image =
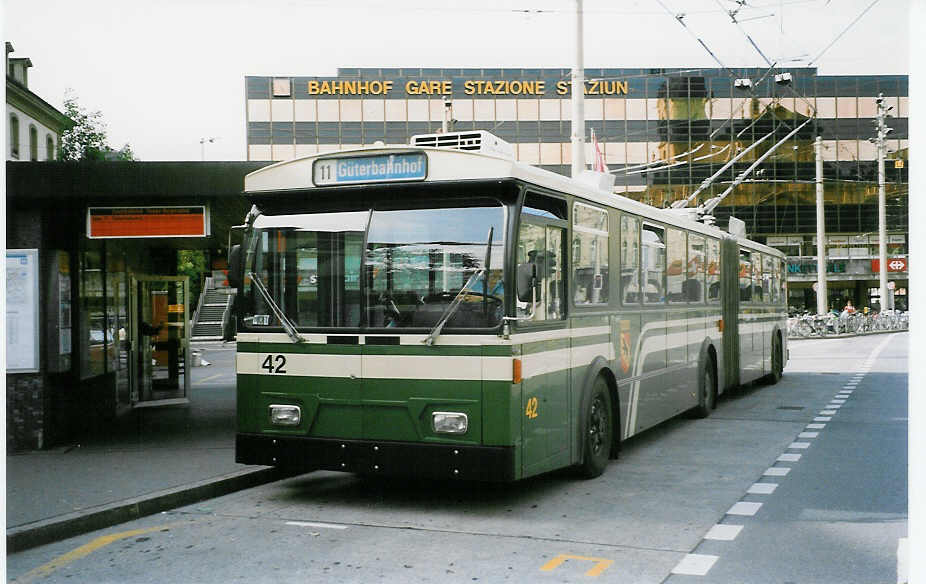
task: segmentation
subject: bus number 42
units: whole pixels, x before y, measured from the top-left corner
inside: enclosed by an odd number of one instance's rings
[[[268,373],[273,374],[285,374],[286,372],[285,368],[286,362],[285,356],[280,354],[276,355],[268,354],[261,366],[261,368],[267,370]]]

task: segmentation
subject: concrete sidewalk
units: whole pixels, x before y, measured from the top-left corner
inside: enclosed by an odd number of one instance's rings
[[[240,465],[234,462],[235,421],[235,344],[196,343],[209,366],[192,368],[191,401],[189,405],[137,409],[120,419],[114,427],[82,442],[53,449],[7,456],[7,552],[12,552],[216,496],[278,479],[282,476],[271,468]]]

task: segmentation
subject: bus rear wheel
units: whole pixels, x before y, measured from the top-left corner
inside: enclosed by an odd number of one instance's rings
[[[690,411],[693,418],[707,418],[716,406],[717,391],[716,384],[716,376],[713,356],[708,355],[704,360],[700,370],[698,390],[699,402],[697,406]]]
[[[590,399],[584,413],[585,431],[583,443],[584,453],[582,464],[578,468],[579,474],[584,478],[594,478],[600,476],[607,466],[610,455],[613,436],[613,425],[610,392],[606,381],[598,376],[593,386]]]
[[[771,370],[766,377],[766,381],[771,384],[775,384],[781,379],[783,372],[783,353],[782,342],[780,337],[777,333],[773,339],[771,357]]]

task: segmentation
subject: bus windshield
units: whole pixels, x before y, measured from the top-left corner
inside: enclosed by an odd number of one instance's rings
[[[435,326],[456,296],[462,296],[446,324],[447,328],[485,328],[500,325],[504,307],[502,285],[505,224],[505,207],[501,203],[491,206],[385,210],[371,209],[332,213],[315,213],[257,216],[246,245],[243,297],[239,304],[245,326],[281,326],[271,301],[298,328],[369,328],[373,329],[428,328]],[[254,278],[266,288],[266,293],[258,293]]]

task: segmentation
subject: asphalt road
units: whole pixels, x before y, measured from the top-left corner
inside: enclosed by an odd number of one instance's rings
[[[791,344],[791,361],[779,385],[752,387],[722,400],[708,420],[675,419],[625,443],[622,454],[599,479],[584,482],[562,472],[507,485],[405,480],[376,480],[329,472],[312,473],[9,556],[8,576],[18,582],[637,582],[852,583],[897,582],[898,545],[907,528],[907,333],[852,338],[797,341]]]

